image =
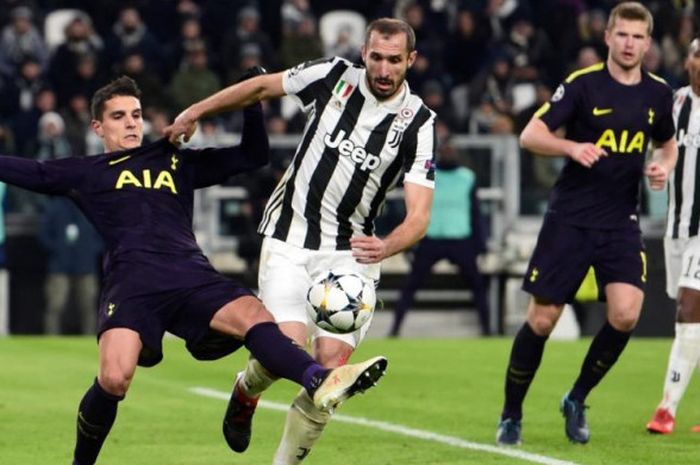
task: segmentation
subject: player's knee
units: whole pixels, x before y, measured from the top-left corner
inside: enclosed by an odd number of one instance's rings
[[[554,319],[549,315],[535,315],[528,318],[528,322],[533,332],[539,336],[546,336],[550,334],[553,330],[556,323],[556,319]]]
[[[609,324],[614,328],[619,331],[625,332],[629,332],[635,329],[639,318],[639,312],[631,310],[626,312],[617,312],[608,316]]]
[[[700,291],[682,288],[677,299],[677,321],[683,323],[700,323]]]
[[[245,296],[230,302],[217,312],[211,322],[211,327],[223,333],[239,337],[244,337],[251,328],[258,324],[266,322],[274,322],[274,318],[264,306],[260,300],[251,296]]]
[[[99,376],[99,385],[107,392],[116,396],[122,396],[126,395],[133,377],[133,372],[129,373],[117,368],[113,369],[108,369],[102,370]]]

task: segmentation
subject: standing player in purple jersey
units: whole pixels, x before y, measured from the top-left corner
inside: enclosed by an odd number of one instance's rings
[[[216,272],[196,244],[192,228],[193,190],[223,182],[231,175],[258,168],[267,162],[269,149],[260,104],[246,108],[241,144],[235,147],[199,150],[180,149],[164,139],[142,147],[143,124],[139,90],[130,78],[123,76],[97,91],[92,100],[93,130],[103,140],[106,153],[90,157],[81,157],[42,162],[16,157],[0,156],[0,180],[37,192],[70,197],[94,225],[105,240],[107,250],[103,265],[104,279],[100,300],[98,335],[100,364],[98,376],[80,402],[73,465],[89,465],[94,463],[116,417],[118,402],[124,399],[138,365],[150,367],[162,360],[162,336],[168,331],[184,339],[188,350],[197,360],[219,359],[244,345],[271,373],[303,385],[319,408],[326,409],[367,388],[383,374],[387,359],[380,357],[331,371],[316,363],[309,355],[281,333],[272,316],[250,290]]]
[[[619,358],[636,325],[641,310],[646,273],[646,258],[638,220],[640,181],[647,175],[652,189],[661,190],[675,164],[677,153],[672,116],[672,90],[663,80],[641,69],[642,57],[650,46],[653,19],[648,10],[638,2],[624,2],[612,9],[605,35],[609,52],[607,61],[572,73],[559,87],[550,101],[538,110],[521,134],[521,144],[534,152],[551,156],[567,155],[569,159],[553,190],[542,228],[522,288],[531,295],[526,322],[515,336],[506,375],[505,401],[497,433],[497,444],[518,446],[521,442],[522,404],[540,363],[546,341],[561,314],[564,304],[571,302],[590,266],[594,268],[601,300],[607,300],[607,320],[593,340],[574,384],[562,399],[560,407],[565,419],[565,435],[574,443],[587,443],[590,435],[585,415],[584,400]],[[657,148],[653,160],[645,166],[645,157],[650,140]],[[566,127],[566,138],[559,137],[553,132],[560,127]]]

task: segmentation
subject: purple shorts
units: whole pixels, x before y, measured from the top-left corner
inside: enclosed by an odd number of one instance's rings
[[[242,346],[243,341],[213,330],[209,325],[215,313],[226,304],[240,297],[254,295],[247,287],[216,272],[204,256],[184,257],[165,256],[162,260],[123,260],[111,264],[105,278],[100,299],[98,318],[98,339],[104,331],[114,328],[127,328],[138,332],[144,346],[139,357],[138,364],[142,366],[154,366],[162,360],[162,338],[167,331],[185,340],[187,348],[195,358],[202,360],[212,360],[228,355]]]
[[[533,296],[555,304],[571,303],[590,266],[594,269],[599,292],[599,300],[605,301],[604,287],[610,283],[626,283],[636,286],[643,291],[646,283],[646,259],[645,250],[640,231],[633,229],[623,229],[607,230],[584,228],[567,224],[545,216],[545,220],[539,234],[537,243],[529,264],[522,288]]]

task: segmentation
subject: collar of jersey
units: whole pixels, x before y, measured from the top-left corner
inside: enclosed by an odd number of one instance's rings
[[[367,101],[375,105],[383,107],[389,111],[397,111],[404,106],[405,101],[410,94],[410,90],[407,82],[404,80],[402,88],[399,92],[399,95],[395,96],[387,102],[388,101],[381,101],[377,100],[368,87],[366,80],[367,74],[366,70],[363,70],[362,76],[360,77],[359,88],[361,92]]]

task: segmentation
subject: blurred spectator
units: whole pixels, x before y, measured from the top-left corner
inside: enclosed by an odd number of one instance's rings
[[[141,90],[142,94],[141,101],[144,111],[152,107],[167,107],[170,103],[168,100],[162,79],[148,67],[141,52],[137,50],[128,51],[123,60],[120,74],[124,74],[134,79]]]
[[[76,94],[93,95],[96,90],[100,88],[103,83],[103,78],[98,72],[98,66],[97,57],[90,53],[86,53],[77,57],[76,69],[72,71],[73,77],[71,80],[65,82],[62,86],[57,88],[57,106],[62,107],[66,106],[71,96]]]
[[[458,12],[456,19],[455,31],[447,38],[447,43],[444,49],[444,59],[447,69],[450,73],[453,81],[453,85],[468,84],[485,64],[488,52],[488,44],[490,32],[480,16],[474,10],[464,9]]]
[[[106,43],[106,50],[110,63],[120,63],[129,51],[138,50],[143,56],[145,61],[157,72],[163,72],[165,69],[164,63],[165,57],[164,49],[157,40],[149,31],[147,26],[142,20],[139,11],[133,7],[127,6],[120,11],[117,21],[113,24],[112,33]]]
[[[179,67],[185,58],[187,50],[197,43],[203,42],[207,48],[208,56],[208,60],[212,69],[216,69],[215,61],[212,61],[213,58],[206,40],[203,36],[199,19],[193,16],[190,16],[183,19],[172,55],[170,67],[175,70]]]
[[[520,12],[518,9],[520,1],[518,0],[486,0],[485,12],[493,32],[493,36],[495,39],[500,41],[506,38],[509,22],[513,16]]]
[[[417,1],[410,1],[405,6],[402,13],[403,18],[414,30],[416,38],[416,48],[422,56],[428,60],[433,71],[437,75],[442,75],[442,50],[440,38],[438,34],[446,29],[446,25],[431,24],[426,18],[426,13],[421,3]]]
[[[50,111],[56,111],[56,96],[52,89],[44,86],[36,95],[33,102],[33,106],[28,110],[18,112],[11,120],[12,128],[19,153],[25,156],[31,156],[30,152],[37,139],[38,131],[38,123],[42,115]]]
[[[325,56],[338,56],[354,62],[357,62],[360,58],[358,48],[354,43],[352,39],[352,28],[347,25],[343,25],[337,30],[337,34],[334,41],[326,48]]]
[[[430,274],[432,267],[438,262],[445,259],[458,266],[460,274],[472,289],[482,335],[490,335],[490,312],[485,279],[478,270],[476,258],[487,250],[482,228],[480,208],[476,194],[476,177],[474,172],[460,164],[458,152],[447,140],[440,149],[437,166],[435,172],[436,179],[432,213],[427,233],[424,239],[419,242],[414,252],[411,270],[394,311],[394,320],[389,335],[395,337],[399,335],[402,323],[407,312],[413,304],[415,294]]]
[[[71,88],[79,78],[80,63],[84,56],[91,56],[93,60],[94,74],[100,75],[105,66],[103,53],[104,45],[102,39],[93,31],[91,18],[85,14],[77,14],[65,27],[65,41],[56,48],[50,64],[49,73],[49,79],[64,99],[71,95]]]
[[[60,113],[65,123],[65,135],[73,151],[73,155],[82,155],[86,153],[86,137],[90,130],[91,117],[88,98],[84,95],[79,93],[70,97],[68,104]]]
[[[0,154],[13,154],[17,153],[15,143],[14,136],[10,127],[4,124],[0,123]]]
[[[590,47],[594,49],[599,57],[607,57],[608,52],[605,40],[605,33],[607,26],[607,14],[603,11],[598,9],[594,9],[583,13],[578,18],[579,44],[578,46],[579,50],[585,47]]]
[[[535,28],[534,24],[528,19],[524,17],[515,18],[508,36],[505,47],[509,56],[513,57],[514,70],[513,74],[516,80],[532,82],[541,78],[543,74],[551,74],[549,71],[552,64],[551,53],[552,45],[544,32]]]
[[[68,199],[58,197],[50,199],[43,218],[43,223],[39,238],[49,254],[48,273],[45,284],[46,311],[44,319],[44,329],[47,334],[60,334],[62,330],[61,320],[72,292],[74,301],[77,305],[83,334],[94,334],[96,327],[99,258],[102,248],[101,239],[93,227],[85,218],[81,211]]]
[[[172,103],[171,111],[178,112],[195,102],[205,98],[219,90],[221,86],[218,76],[208,67],[207,55],[205,45],[202,41],[190,44],[190,48],[186,51],[186,55],[184,63],[174,76],[170,86],[170,92]]]
[[[424,83],[420,93],[426,106],[435,112],[440,120],[446,124],[453,132],[457,127],[457,119],[450,100],[446,96],[442,84],[436,80],[429,80]]]
[[[301,17],[299,22],[290,23],[285,29],[283,40],[280,51],[281,66],[286,69],[296,65],[316,58],[322,56],[324,52],[322,43],[317,33],[315,20],[311,17]]]
[[[570,70],[570,73],[578,69],[586,68],[602,61],[602,57],[599,54],[596,48],[589,46],[583,46],[578,52],[575,64]]]
[[[49,56],[47,47],[41,35],[36,27],[32,22],[33,16],[31,9],[25,6],[17,6],[10,12],[11,22],[2,29],[0,40],[0,73],[9,76],[15,75],[20,64],[28,58],[33,58],[44,68],[47,64]]]
[[[681,86],[681,77],[668,72],[663,66],[663,60],[661,48],[657,42],[658,41],[652,39],[651,44],[649,49],[643,58],[643,67],[648,71],[664,79],[674,90]]]
[[[514,99],[514,88],[516,81],[513,75],[511,57],[504,53],[500,53],[495,59],[491,67],[479,75],[473,82],[469,93],[473,102],[478,103],[488,102],[500,113],[509,114],[512,110]]]
[[[694,28],[692,16],[685,14],[678,17],[674,28],[662,37],[661,46],[663,61],[663,67],[673,75],[680,76],[684,76],[684,60],[688,53],[687,48],[694,37]]]
[[[316,19],[312,11],[308,0],[284,0],[281,9],[283,35],[287,35],[289,32],[297,30],[301,25],[301,23],[307,20],[310,20],[315,23]],[[315,56],[323,56],[319,54]]]
[[[164,128],[170,124],[170,117],[168,112],[160,108],[151,107],[151,108],[143,114],[148,124],[144,124],[144,138],[146,143],[150,143],[156,141],[164,136]],[[202,130],[199,127],[198,133]]]
[[[4,205],[6,185],[0,181],[0,336],[8,335],[9,331],[9,279],[6,267],[5,236],[4,221]],[[0,126],[0,131],[3,129]]]
[[[238,14],[236,27],[229,31],[225,37],[222,52],[222,64],[226,67],[225,72],[227,82],[234,82],[244,69],[236,66],[243,61],[244,50],[250,50],[254,48],[245,46],[256,46],[259,53],[260,64],[270,71],[278,70],[276,55],[269,36],[259,28],[260,14],[254,7],[247,6],[241,9]]]
[[[54,160],[64,158],[75,155],[71,146],[65,133],[65,124],[63,119],[57,112],[50,111],[43,114],[38,121],[38,139],[35,147],[32,151],[34,158],[41,161]]]
[[[0,116],[7,118],[13,117],[19,112],[25,112],[29,111],[33,108],[35,97],[40,90],[46,83],[43,78],[41,66],[34,58],[28,57],[21,64],[17,75],[7,79],[6,84],[0,87]]]

